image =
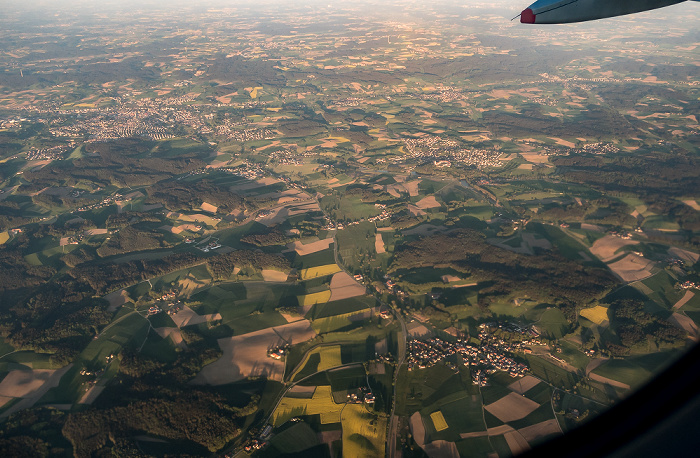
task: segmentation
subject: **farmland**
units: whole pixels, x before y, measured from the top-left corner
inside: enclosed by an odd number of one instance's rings
[[[700,183],[698,176],[697,4],[669,7],[655,13],[560,29],[545,37],[511,19],[510,5],[419,3],[400,5],[364,2],[325,5],[256,4],[254,8],[187,4],[66,8],[60,2],[41,8],[10,1],[0,18],[0,358],[0,433],[0,451],[11,446],[12,454],[94,456],[169,455],[210,456],[511,456],[578,425],[619,402],[681,355],[700,335]]]

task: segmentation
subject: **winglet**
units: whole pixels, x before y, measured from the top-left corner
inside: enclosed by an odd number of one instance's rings
[[[526,8],[528,9],[523,10],[520,15],[520,22],[523,23],[534,24],[536,20],[536,16],[530,8]]]

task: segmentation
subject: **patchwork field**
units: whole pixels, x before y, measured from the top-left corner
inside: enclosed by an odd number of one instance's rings
[[[219,313],[207,315],[199,315],[187,306],[183,306],[182,310],[173,315],[172,314],[172,319],[179,328],[208,322],[214,320],[219,320],[223,318]]]
[[[284,373],[284,362],[267,357],[267,351],[274,346],[282,344],[291,344],[300,343],[310,339],[316,335],[307,319],[234,337],[218,339],[218,343],[223,352],[222,358],[204,367],[192,382],[196,384],[220,385],[234,382],[252,376],[264,376],[271,380],[282,381]]]
[[[320,240],[306,244],[302,244],[300,241],[296,241],[287,245],[289,249],[295,250],[298,255],[303,256],[321,251],[329,248],[333,242],[333,238],[328,238],[326,239]]]
[[[358,284],[358,282],[348,274],[345,271],[334,274],[330,282],[331,294],[330,301],[335,301],[360,296],[366,294],[366,288],[362,285]]]
[[[295,416],[310,415],[320,415],[320,420],[322,424],[341,423],[341,413],[346,405],[336,403],[333,398],[330,386],[324,385],[322,386],[317,386],[311,398],[299,398],[283,397],[277,406],[273,414],[272,425],[278,427]]]
[[[539,404],[521,395],[515,393],[511,393],[493,403],[484,406],[485,409],[500,420],[504,422],[510,422],[524,418],[534,411],[539,408]]]

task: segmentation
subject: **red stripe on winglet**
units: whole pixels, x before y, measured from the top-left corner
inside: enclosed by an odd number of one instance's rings
[[[520,21],[521,23],[525,23],[534,24],[535,22],[536,16],[530,8],[528,8],[521,12]]]

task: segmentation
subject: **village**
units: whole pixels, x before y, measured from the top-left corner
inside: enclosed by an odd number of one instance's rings
[[[464,365],[471,368],[473,382],[480,386],[488,386],[488,376],[498,371],[503,371],[514,377],[524,376],[529,370],[527,364],[519,361],[512,354],[517,353],[531,353],[530,345],[543,345],[541,341],[537,338],[538,334],[532,327],[525,328],[513,323],[482,323],[477,339],[467,339],[460,337],[454,342],[434,337],[425,340],[415,339],[407,342],[407,362],[408,370],[426,369],[442,362],[458,373],[458,369],[454,362],[446,361],[449,356],[456,355],[461,357]],[[495,337],[493,333],[498,329],[511,333],[519,334],[524,338],[516,342],[508,342],[501,338]]]

